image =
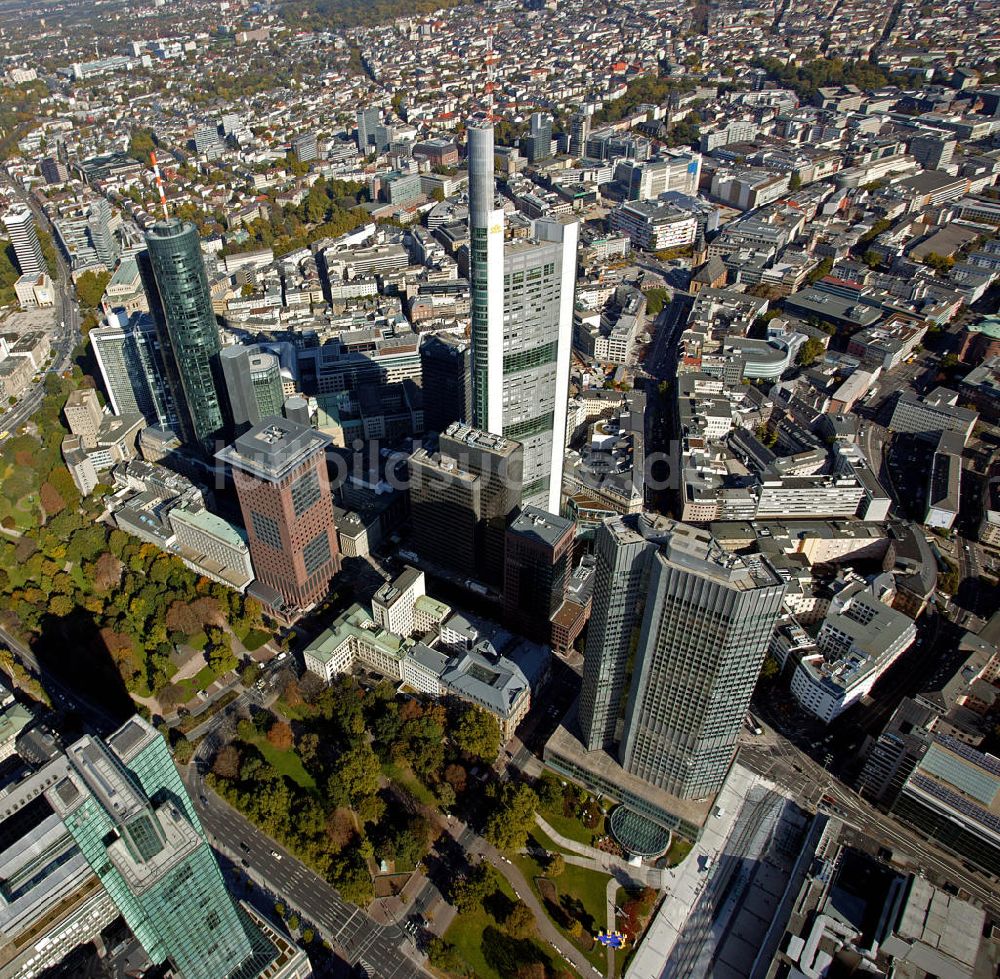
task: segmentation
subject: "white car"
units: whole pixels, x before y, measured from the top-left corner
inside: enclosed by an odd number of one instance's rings
[[[272,849],[270,852],[272,857],[279,861],[282,859],[282,855],[277,851]]]

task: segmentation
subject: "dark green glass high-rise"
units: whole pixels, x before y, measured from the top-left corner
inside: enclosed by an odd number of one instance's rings
[[[105,741],[87,735],[68,748],[61,772],[45,795],[154,964],[170,961],[182,979],[254,979],[279,972],[274,964],[279,952],[228,893],[226,883],[162,736],[144,719],[134,716]]]
[[[146,234],[147,252],[139,259],[146,292],[164,350],[169,352],[168,377],[185,431],[178,433],[184,441],[198,443],[205,451],[214,451],[213,440],[221,435],[223,420],[218,381],[220,340],[197,230],[193,223],[172,218],[155,223]]]

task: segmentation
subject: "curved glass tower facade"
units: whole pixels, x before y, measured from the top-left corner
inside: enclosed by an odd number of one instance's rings
[[[187,440],[199,443],[207,450],[213,450],[212,440],[220,434],[223,427],[223,416],[216,378],[220,340],[197,230],[193,223],[176,219],[157,221],[146,234],[147,253],[145,261],[141,263],[151,310],[165,346],[171,353],[168,376],[186,431],[181,433]]]

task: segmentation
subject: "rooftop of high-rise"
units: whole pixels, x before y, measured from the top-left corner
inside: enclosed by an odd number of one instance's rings
[[[146,232],[147,239],[152,238],[165,240],[171,238],[180,236],[196,228],[192,222],[174,217],[155,221]]]
[[[414,452],[410,458],[410,465],[437,471],[447,475],[450,479],[472,484],[478,479],[478,475],[460,466],[458,460],[451,456],[443,453],[431,451],[422,447]]]
[[[741,556],[726,550],[708,531],[654,513],[643,513],[627,517],[614,517],[608,522],[610,530],[622,544],[634,543],[645,540],[660,547],[663,559],[688,571],[710,577],[739,590],[780,585],[781,580],[764,558],[758,555]]]
[[[442,434],[452,440],[463,443],[468,446],[489,451],[504,456],[508,456],[515,452],[520,443],[509,438],[470,426],[461,422],[453,422]]]
[[[526,506],[511,524],[510,531],[527,538],[535,538],[551,546],[561,541],[574,526],[574,522],[562,517],[554,515],[534,506]]]
[[[276,482],[319,452],[324,451],[331,441],[329,437],[307,426],[280,416],[269,416],[237,438],[233,444],[225,447],[216,454],[216,458],[236,468],[270,482]]]

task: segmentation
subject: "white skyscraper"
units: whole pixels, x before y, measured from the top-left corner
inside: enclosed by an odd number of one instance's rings
[[[504,243],[504,211],[495,206],[493,125],[488,122],[473,122],[469,127],[470,274],[472,297],[473,410],[476,427],[523,443],[524,453],[522,502],[559,514],[565,438],[578,236],[578,223],[547,218],[535,222],[533,240]]]
[[[45,262],[33,216],[28,206],[16,204],[4,215],[3,220],[13,246],[18,266],[22,275],[37,276],[45,270]]]

